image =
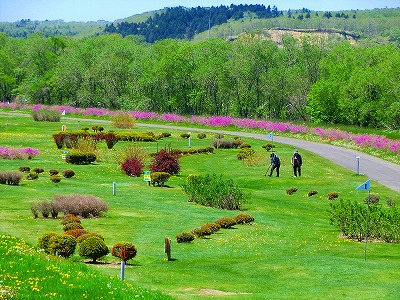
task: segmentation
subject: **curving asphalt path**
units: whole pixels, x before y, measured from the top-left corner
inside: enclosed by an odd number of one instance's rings
[[[278,136],[274,136],[274,141],[280,143],[294,146],[299,149],[304,149],[324,157],[355,172],[357,171],[357,163],[356,156],[360,156],[360,167],[359,172],[395,191],[400,193],[400,166],[361,152],[332,145],[313,142]],[[152,127],[181,130],[189,132],[193,131],[202,132],[222,133],[229,135],[233,135],[252,138],[263,140],[267,140],[266,134],[260,134],[244,132],[236,132],[220,130],[192,128],[179,126],[136,123],[136,126],[143,127]],[[78,118],[63,117],[64,120],[96,122],[99,123],[110,123],[110,121]],[[2,113],[11,115],[16,113]],[[27,114],[18,114],[20,115],[31,116]]]

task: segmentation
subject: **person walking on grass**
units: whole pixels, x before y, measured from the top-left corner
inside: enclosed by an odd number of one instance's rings
[[[270,174],[267,176],[271,177],[273,173],[273,172],[276,168],[276,177],[279,177],[280,161],[279,157],[274,153],[271,153],[270,158],[271,158],[270,165],[271,167]]]
[[[294,150],[294,153],[292,157],[291,162],[292,164],[294,177],[301,176],[302,156],[301,158],[301,156],[298,151],[299,150]]]

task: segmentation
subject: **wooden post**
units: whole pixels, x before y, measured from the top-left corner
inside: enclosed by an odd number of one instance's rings
[[[167,256],[167,260],[170,261],[171,259],[171,242],[170,238],[166,238],[165,241],[164,250]]]

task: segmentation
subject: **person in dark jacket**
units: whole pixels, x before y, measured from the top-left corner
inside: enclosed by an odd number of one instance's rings
[[[279,157],[274,153],[271,153],[270,158],[271,158],[270,165],[271,167],[270,174],[267,176],[271,177],[273,173],[273,172],[276,168],[276,172],[277,176],[275,177],[279,177],[280,161]]]
[[[293,168],[293,172],[295,177],[299,176],[300,178],[301,174],[302,158],[298,151],[299,150],[295,150],[291,160],[292,166]]]

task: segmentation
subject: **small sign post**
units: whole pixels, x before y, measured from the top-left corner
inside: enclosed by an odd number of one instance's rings
[[[144,181],[149,183],[148,184],[150,187],[151,179],[151,172],[149,171],[144,171]]]
[[[66,159],[66,155],[70,154],[69,153],[69,151],[67,150],[63,150],[61,156],[61,157],[64,161]]]
[[[167,256],[167,260],[170,261],[171,259],[171,242],[170,238],[166,238],[165,241],[164,248],[164,252],[165,252]]]
[[[113,186],[112,184],[113,188],[113,194],[115,197],[116,193],[116,182],[113,182]]]

